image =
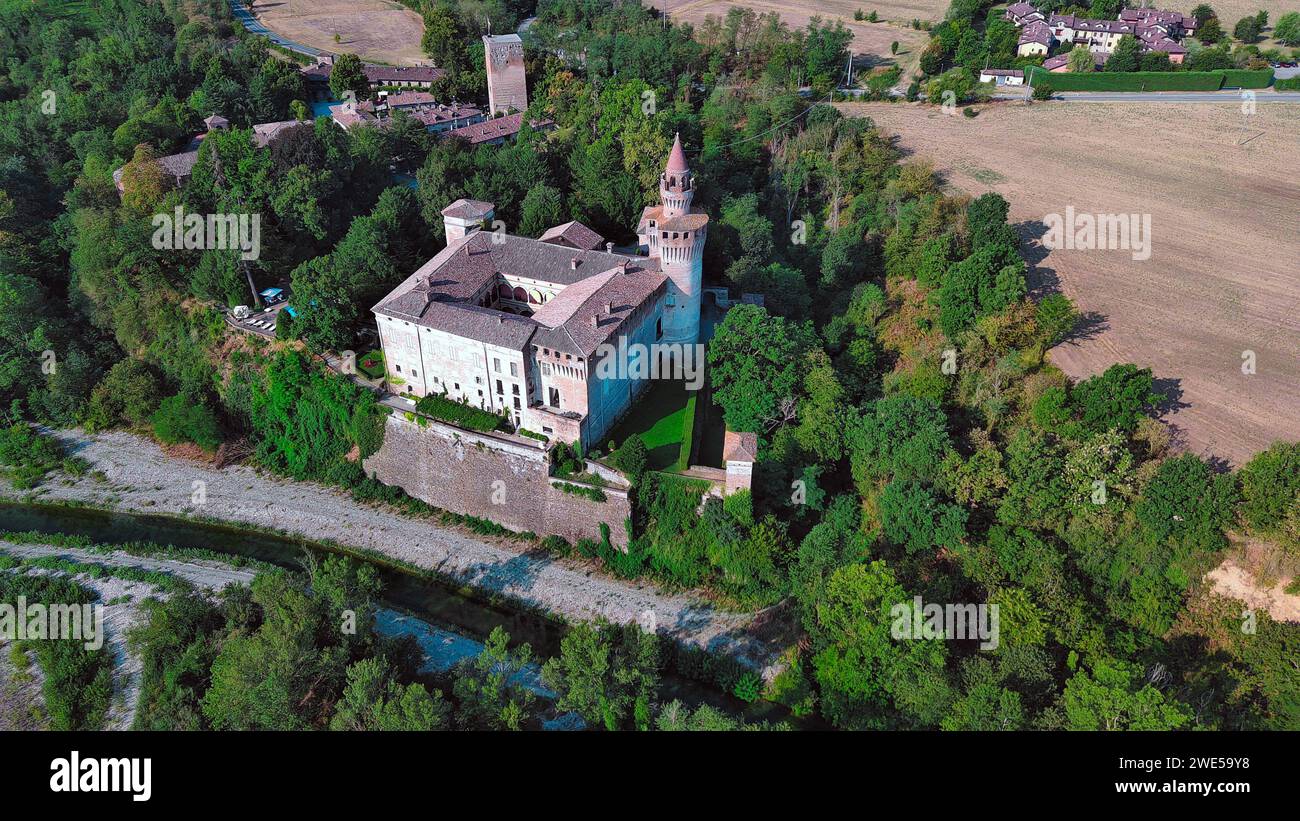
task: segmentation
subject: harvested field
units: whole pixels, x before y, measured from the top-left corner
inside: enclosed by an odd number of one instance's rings
[[[420,46],[424,23],[419,14],[397,3],[386,0],[268,0],[254,4],[254,12],[263,25],[288,39],[333,53],[352,52],[369,61],[397,65],[429,64]]]
[[[841,106],[846,112],[871,117],[915,156],[932,160],[951,188],[977,195],[992,190],[1007,198],[1033,267],[1030,284],[1041,293],[1061,288],[1086,315],[1074,338],[1052,350],[1050,359],[1072,377],[1084,378],[1120,361],[1153,368],[1160,388],[1170,396],[1164,415],[1188,450],[1239,464],[1277,439],[1300,440],[1300,137],[1294,127],[1300,107],[1286,104],[1260,105],[1246,124],[1238,105],[1160,103],[1002,104],[984,107],[977,117],[948,116],[929,106],[864,102]],[[1070,205],[1079,214],[1150,214],[1151,257],[1143,262],[1124,250],[1047,250],[1040,242],[1047,214],[1063,214]],[[1254,351],[1257,373],[1243,374],[1243,352]]]

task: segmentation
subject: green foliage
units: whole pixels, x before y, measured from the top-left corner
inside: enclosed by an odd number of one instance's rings
[[[396,731],[429,731],[446,729],[450,707],[443,701],[441,692],[435,690],[431,693],[420,683],[401,684],[394,677],[394,672],[384,657],[363,658],[349,666],[346,672],[347,682],[330,724],[331,730]]]
[[[146,364],[135,359],[127,358],[115,364],[91,393],[84,420],[87,430],[94,431],[122,424],[137,426],[146,423],[162,401],[162,390],[158,379]]]
[[[1130,663],[1102,658],[1094,661],[1089,672],[1080,669],[1066,684],[1063,702],[1069,729],[1096,731],[1174,730],[1184,727],[1192,720],[1192,711],[1189,706],[1165,695],[1158,689],[1144,680],[1141,669]]]
[[[933,402],[910,396],[896,396],[878,400],[849,425],[846,434],[854,480],[864,492],[871,482],[891,476],[901,480],[931,480],[936,476],[949,442],[946,416]]]
[[[543,681],[559,694],[556,702],[558,709],[575,711],[590,723],[610,730],[627,729],[648,729],[648,707],[653,704],[659,681],[660,658],[657,639],[654,634],[643,633],[636,624],[619,625],[582,623],[573,627],[562,640],[560,655],[547,661],[543,667]]]
[[[880,495],[879,506],[883,536],[888,542],[903,547],[909,554],[941,548],[958,549],[965,535],[966,511],[958,506],[942,503],[932,491],[916,482],[897,479],[886,484]]]
[[[473,407],[464,402],[455,401],[444,395],[430,393],[420,398],[415,405],[418,413],[471,430],[486,432],[498,429],[503,423],[503,418],[498,414]]]
[[[195,443],[207,451],[214,451],[223,441],[215,413],[203,403],[193,401],[182,393],[163,400],[156,411],[149,417],[157,438],[165,444],[175,444],[185,442]]]
[[[1242,500],[1241,509],[1242,517],[1251,527],[1266,531],[1278,527],[1288,517],[1295,518],[1300,507],[1300,443],[1275,442],[1266,450],[1255,455],[1240,471]]]
[[[1118,364],[1110,367],[1101,375],[1092,377],[1075,385],[1070,392],[1072,406],[1077,410],[1085,427],[1094,432],[1116,429],[1130,433],[1146,410],[1165,397],[1153,392],[1153,379],[1151,369],[1141,369],[1131,364]]]
[[[0,432],[0,464],[9,468],[8,477],[17,489],[27,489],[36,486],[46,474],[60,465],[63,458],[63,449],[59,442],[23,422],[9,426]]]
[[[761,306],[739,305],[728,311],[708,347],[708,358],[716,403],[722,408],[728,429],[735,431],[765,431],[778,420],[782,401],[794,398],[800,379],[799,361],[812,343],[810,330],[769,315]]]
[[[522,681],[522,677],[532,662],[532,651],[527,643],[510,650],[508,633],[499,626],[494,628],[477,657],[460,662],[456,668],[453,692],[457,702],[455,718],[458,727],[464,729],[519,730],[531,718],[535,696]]]
[[[43,675],[42,694],[51,729],[59,731],[100,729],[112,696],[113,656],[107,644],[87,650],[87,642],[61,633],[58,637],[28,638],[13,646],[34,651]],[[97,595],[67,578],[9,572],[0,573],[0,600],[12,605],[22,596],[30,607],[37,604],[75,606],[97,602]]]
[[[1158,542],[1173,540],[1200,551],[1221,550],[1227,543],[1221,529],[1231,520],[1238,494],[1235,477],[1227,474],[1214,475],[1208,465],[1193,454],[1185,454],[1164,461],[1144,489],[1135,509],[1136,518],[1147,535]]]

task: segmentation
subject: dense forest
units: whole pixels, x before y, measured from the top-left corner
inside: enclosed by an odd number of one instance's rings
[[[373,453],[383,436],[373,396],[321,368],[311,355],[351,347],[372,302],[443,245],[439,210],[460,196],[492,201],[511,231],[532,236],[565,219],[580,219],[613,240],[627,240],[678,131],[698,180],[697,202],[713,216],[704,270],[709,281],[765,300],[729,310],[708,350],[713,396],[731,429],[760,435],[754,491],[701,504],[702,489],[677,477],[647,471],[635,439],[611,455],[634,475],[637,515],[627,553],[592,544],[575,546],[617,575],[707,591],[725,606],[775,609],[795,633],[784,672],[760,694],[841,728],[1046,729],[1300,728],[1300,628],[1205,593],[1201,577],[1228,553],[1232,533],[1270,539],[1288,561],[1300,552],[1300,445],[1279,442],[1238,470],[1177,449],[1159,416],[1171,377],[1127,363],[1074,383],[1048,361],[1047,349],[1083,330],[1064,295],[1033,293],[1006,200],[949,194],[924,158],[906,156],[870,121],[815,102],[838,81],[850,38],[843,26],[814,19],[802,30],[742,9],[695,29],[666,23],[635,2],[540,0],[529,40],[530,117],[557,124],[497,148],[436,139],[399,115],[388,128],[341,130],[325,118],[258,149],[248,128],[299,113],[307,94],[294,62],[231,24],[225,0],[104,0],[94,16],[58,17],[39,5],[0,3],[0,376],[8,424],[131,428],[207,450],[245,440],[257,464],[291,477],[339,483],[361,497],[420,507],[366,478],[348,452]],[[495,673],[524,661],[496,635],[482,664],[440,694],[414,684],[409,650],[382,644],[366,630],[344,638],[325,618],[327,600],[370,602],[376,590],[355,568],[329,566],[325,581],[272,573],[217,604],[174,598],[143,640],[158,690],[140,722],[148,727],[521,727],[531,708]],[[658,647],[634,628],[575,629],[546,673],[565,706],[606,728],[735,726],[722,716],[657,702]],[[509,30],[528,3],[413,3],[426,18],[425,50],[451,72],[442,93],[471,97],[482,89],[480,29]],[[233,251],[156,251],[149,218],[179,206],[196,213],[261,213],[263,254],[246,264]],[[1001,646],[981,651],[976,641],[893,640],[888,612],[914,599],[999,605]],[[270,343],[228,333],[221,311],[286,276],[303,311]],[[215,112],[233,124],[203,141],[190,185],[172,191],[150,160],[180,150]],[[36,475],[59,464],[19,426],[0,445],[0,460]],[[748,698],[760,696],[752,677],[728,675],[724,686]],[[975,49],[952,22],[935,39]],[[593,657],[609,679],[583,679]],[[394,182],[394,170],[415,177],[416,188]],[[111,172],[124,166],[120,199]]]

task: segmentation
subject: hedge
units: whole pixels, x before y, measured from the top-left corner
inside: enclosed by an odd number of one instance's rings
[[[1254,71],[1234,70],[1150,72],[1123,72],[1063,73],[1049,74],[1038,67],[1029,69],[1030,85],[1040,72],[1048,75],[1047,82],[1057,91],[1100,91],[1123,92],[1158,91],[1215,91],[1225,86],[1245,88],[1266,88],[1272,80],[1272,70]]]
[[[439,394],[428,394],[417,401],[416,409],[419,413],[472,430],[485,432],[494,430],[503,423],[502,417],[494,413],[462,404]]]
[[[1273,80],[1273,69],[1269,69],[1252,71],[1248,70],[1223,70],[1224,78],[1223,87],[1228,88],[1256,89],[1267,88]]]
[[[1276,80],[1274,87],[1276,91],[1300,91],[1300,75],[1289,78]]]

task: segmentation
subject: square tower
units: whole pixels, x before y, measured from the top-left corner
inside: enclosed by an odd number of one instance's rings
[[[486,72],[489,100],[489,116],[525,111],[527,107],[526,74],[522,41],[518,34],[513,33],[502,35],[484,35]]]

